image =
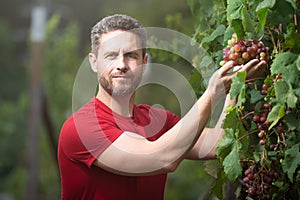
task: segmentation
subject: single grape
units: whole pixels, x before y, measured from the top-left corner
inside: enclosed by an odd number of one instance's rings
[[[262,41],[259,41],[257,45],[259,47],[257,48],[261,48],[265,46],[264,45]]]
[[[265,84],[263,84],[262,89],[267,90],[269,89],[269,86]]]
[[[276,146],[275,144],[271,144],[269,148],[271,151],[275,151],[274,150]]]
[[[259,42],[259,40],[255,39],[253,39],[252,42],[254,44],[258,44]]]
[[[233,40],[228,40],[227,42],[228,46],[232,46],[233,44]]]
[[[264,176],[264,181],[267,183],[271,184],[273,180],[272,177],[266,176]]]
[[[261,145],[265,145],[265,140],[260,140],[259,143]]]
[[[248,193],[250,197],[254,197],[256,194],[256,192],[254,188],[250,187],[248,190]]]
[[[259,54],[263,51],[262,50],[261,48],[258,48],[256,52]]]
[[[235,52],[240,52],[241,50],[241,45],[239,44],[235,44],[234,47]]]
[[[235,33],[232,34],[232,39],[235,40],[237,40],[237,34]]]
[[[244,177],[243,180],[244,183],[247,184],[249,183],[249,178],[248,177]]]
[[[260,122],[260,117],[256,115],[253,117],[253,121],[256,123]]]
[[[244,175],[247,176],[249,175],[247,174],[253,174],[253,170],[251,168],[247,168],[249,169],[245,170]]]
[[[248,52],[244,52],[242,53],[242,57],[244,60],[248,60],[250,55],[249,54]]]
[[[276,132],[280,134],[285,132],[285,130],[283,126],[278,126],[275,128]]]
[[[266,57],[266,53],[265,52],[261,52],[260,55],[261,58],[265,58]]]
[[[260,138],[263,138],[265,135],[265,131],[260,131],[258,134],[259,139]]]
[[[268,125],[266,123],[263,123],[259,124],[258,128],[261,130],[267,130],[268,129]]]
[[[267,91],[263,89],[260,91],[260,94],[265,95],[267,94]]]
[[[246,52],[247,48],[244,44],[241,46],[241,52]]]
[[[252,48],[254,51],[257,51],[258,47],[255,43],[254,45],[253,43]]]
[[[263,123],[266,121],[266,117],[262,116],[261,118],[260,116],[260,122]]]
[[[254,178],[254,177],[253,173],[248,174],[247,176],[249,180],[253,180]]]

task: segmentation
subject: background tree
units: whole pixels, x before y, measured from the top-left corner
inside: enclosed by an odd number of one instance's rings
[[[72,111],[71,99],[73,83],[78,69],[89,50],[89,34],[91,26],[99,19],[107,15],[115,13],[123,13],[128,14],[138,19],[146,26],[154,26],[165,27],[177,30],[186,34],[191,35],[193,31],[191,14],[185,1],[180,2],[166,1],[126,1],[122,2],[98,0],[77,1],[71,2],[67,0],[55,0],[50,2],[44,1],[48,11],[48,19],[42,69],[43,88],[45,100],[42,118],[42,123],[39,127],[40,131],[39,146],[38,186],[40,199],[60,199],[60,184],[59,175],[54,147],[57,143],[58,134],[62,123]],[[1,16],[0,39],[1,72],[0,77],[1,104],[0,111],[0,153],[1,157],[0,166],[0,199],[26,199],[26,185],[28,177],[26,159],[26,142],[28,133],[27,128],[29,97],[28,91],[29,73],[29,62],[31,45],[28,41],[29,37],[30,17],[31,8],[38,2],[34,0],[22,1],[13,0],[8,2],[2,1],[0,5]],[[168,199],[196,199],[199,193],[198,188],[202,188],[201,181],[204,175],[204,181],[211,178],[201,171],[202,163],[185,162],[178,171],[169,176],[166,195]],[[171,55],[162,56],[162,52],[158,53],[152,57],[159,62],[163,61],[169,66],[174,66],[188,77],[191,69],[190,65],[185,71],[182,66],[190,64]],[[178,106],[173,95],[152,100],[146,87],[144,93],[151,104],[158,102],[174,112],[178,113]],[[55,141],[50,140],[49,133],[54,137]],[[189,189],[185,186],[190,186],[196,189]],[[157,13],[157,5],[161,7]],[[205,191],[207,186],[200,190]]]

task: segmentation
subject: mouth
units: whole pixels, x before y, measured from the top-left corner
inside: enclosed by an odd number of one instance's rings
[[[122,73],[117,73],[112,75],[112,79],[126,79],[131,78],[126,74],[122,74],[124,73],[120,74]]]
[[[112,77],[114,79],[127,79],[129,77],[127,76],[121,75],[117,75]]]

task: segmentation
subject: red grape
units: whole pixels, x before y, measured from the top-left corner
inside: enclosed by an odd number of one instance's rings
[[[220,64],[222,66],[227,62],[233,60],[231,61],[235,61],[233,65],[239,65],[247,63],[251,58],[253,59],[255,58],[268,61],[269,57],[268,52],[269,48],[265,47],[262,41],[260,41],[256,39],[251,40],[249,39],[245,40],[244,38],[237,40],[237,36],[235,33],[231,36],[233,37],[227,41],[228,46],[223,49],[223,60],[224,62],[221,61]]]

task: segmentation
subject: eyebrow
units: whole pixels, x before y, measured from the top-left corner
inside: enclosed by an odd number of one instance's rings
[[[141,49],[137,49],[130,51],[126,51],[126,52],[122,54],[124,55],[135,54],[133,55],[139,56],[138,50],[139,50]],[[106,56],[112,54],[119,54],[119,51],[118,51],[111,50],[106,52],[102,55]]]
[[[133,54],[139,56],[139,54],[137,50],[132,50],[134,51],[129,51],[124,53],[124,55]]]

